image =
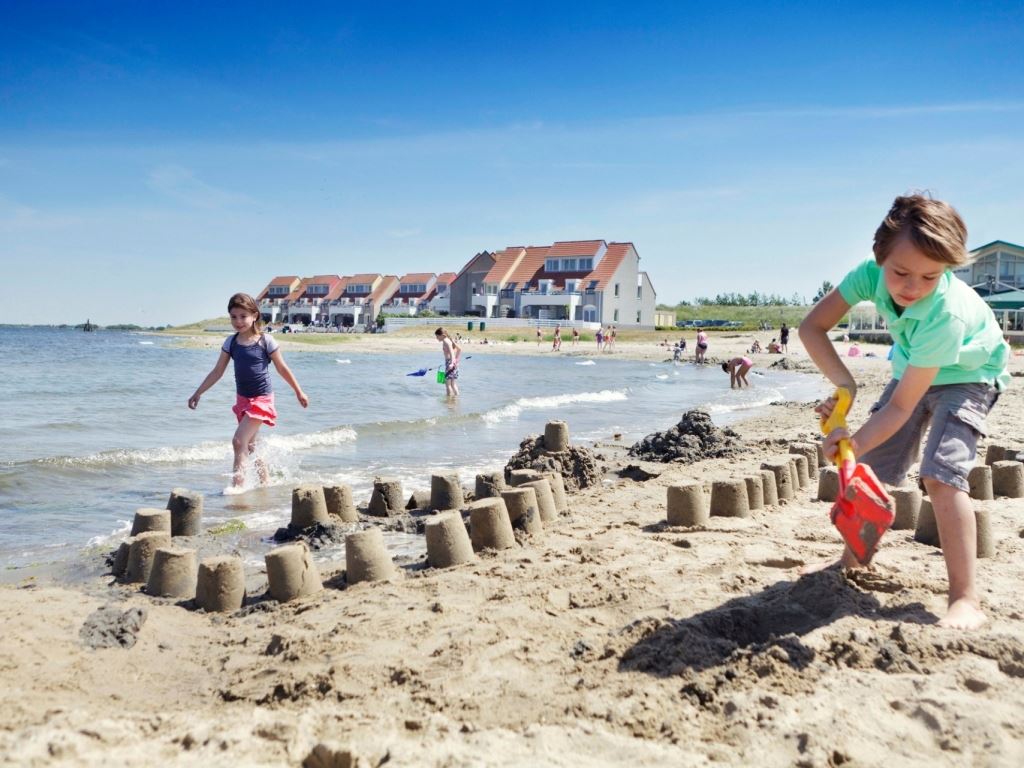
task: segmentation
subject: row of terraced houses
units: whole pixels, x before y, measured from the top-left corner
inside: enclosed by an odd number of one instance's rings
[[[257,297],[264,320],[270,323],[300,323],[345,328],[373,325],[381,315],[414,316],[427,310],[440,315],[559,320],[572,322],[654,327],[656,293],[646,272],[639,269],[639,256],[633,244],[590,240],[557,242],[549,246],[514,246],[495,252],[481,252],[472,257],[459,272],[407,274],[403,276],[368,273],[351,275],[283,276],[275,277]]]

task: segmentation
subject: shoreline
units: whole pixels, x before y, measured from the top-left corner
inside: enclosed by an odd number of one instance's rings
[[[643,482],[608,473],[605,482],[571,496],[572,516],[556,521],[542,538],[453,569],[414,569],[389,582],[326,589],[321,595],[258,611],[221,617],[192,612],[98,578],[80,588],[40,585],[0,586],[0,619],[8,626],[0,658],[8,683],[0,700],[0,744],[8,760],[18,764],[123,762],[143,755],[170,765],[299,764],[315,750],[349,750],[369,765],[463,764],[484,765],[676,764],[775,765],[875,764],[895,758],[902,765],[1021,764],[1024,740],[1017,723],[1024,706],[1024,621],[1018,598],[1024,567],[1024,498],[974,503],[990,514],[996,535],[996,555],[978,562],[989,625],[967,635],[932,625],[945,609],[945,570],[939,550],[913,542],[912,531],[889,531],[872,570],[848,575],[833,571],[798,579],[799,566],[840,552],[826,505],[805,490],[795,501],[742,518],[719,518],[695,530],[665,524],[665,487],[678,481],[723,479],[753,469],[794,441],[815,438],[816,424],[806,403],[769,405],[770,415],[733,423],[746,445],[742,456],[683,465],[627,461],[613,442],[596,446],[606,465],[637,464],[653,476]],[[134,647],[91,651],[79,643],[78,631],[91,612],[108,602],[145,608],[147,616]],[[992,438],[982,445],[1024,443],[1024,394],[1008,389],[991,415]],[[850,360],[860,387],[850,422],[859,424],[890,372],[884,356]],[[1019,357],[1010,364],[1016,378],[1024,372]]]

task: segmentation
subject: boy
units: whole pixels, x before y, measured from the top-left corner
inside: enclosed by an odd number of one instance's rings
[[[856,393],[856,384],[826,334],[860,300],[871,300],[887,322],[894,343],[893,376],[867,420],[852,436],[839,429],[824,438],[825,455],[833,456],[839,438],[849,438],[856,455],[885,483],[899,485],[916,457],[925,425],[930,429],[919,471],[935,511],[949,582],[948,612],[939,625],[972,630],[985,622],[975,581],[976,553],[976,525],[968,493],[967,476],[975,461],[977,437],[987,435],[985,416],[1009,381],[1006,365],[1009,350],[991,310],[975,291],[948,271],[967,263],[966,228],[959,214],[946,203],[920,195],[898,197],[874,235],[874,260],[866,260],[816,305],[801,324],[798,333],[812,359],[830,382]],[[835,402],[831,397],[816,409],[824,419],[830,414]],[[852,568],[858,564],[847,548],[839,564]]]

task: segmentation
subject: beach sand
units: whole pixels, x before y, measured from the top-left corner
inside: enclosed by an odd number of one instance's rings
[[[846,573],[831,569],[799,579],[799,566],[837,556],[840,541],[812,485],[791,502],[741,518],[715,517],[700,529],[671,528],[666,523],[666,487],[677,482],[742,477],[796,441],[817,436],[811,403],[770,406],[769,415],[733,425],[746,444],[741,456],[686,465],[636,462],[610,437],[595,449],[607,471],[604,484],[571,495],[571,516],[549,525],[543,537],[454,569],[408,569],[390,582],[326,589],[321,595],[280,606],[270,602],[225,618],[197,613],[102,579],[72,587],[31,582],[0,589],[0,675],[0,763],[9,764],[381,765],[397,766],[584,765],[1022,765],[1024,758],[1024,612],[1019,596],[1024,568],[1024,498],[973,503],[991,515],[996,555],[979,561],[979,580],[989,624],[966,634],[934,626],[945,610],[946,574],[940,550],[913,541],[913,530],[888,532],[872,570]],[[108,602],[145,608],[145,620],[132,647],[89,650],[79,635],[89,615]],[[1024,397],[1018,377],[990,416],[991,444],[1024,447]],[[879,356],[850,359],[861,388],[850,422],[858,425],[889,376],[884,347],[861,346]],[[375,336],[344,348],[400,351],[438,345],[430,339]],[[672,352],[649,342],[620,342],[617,357],[669,359]],[[713,337],[709,357],[719,360],[742,352],[751,336]],[[473,353],[538,354],[535,344],[469,345]],[[640,465],[651,477],[637,482],[614,472],[627,464]],[[787,358],[797,369],[814,370],[796,342]],[[759,368],[781,360],[781,356],[757,355]],[[1010,369],[1020,377],[1024,370],[1019,356]]]

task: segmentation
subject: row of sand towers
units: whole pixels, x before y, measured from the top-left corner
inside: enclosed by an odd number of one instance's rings
[[[516,536],[538,538],[547,524],[569,514],[568,498],[562,474],[517,468],[506,477],[503,471],[477,474],[472,500],[468,502],[456,471],[432,475],[430,493],[414,492],[407,503],[400,479],[376,477],[366,513],[371,516],[392,517],[413,509],[432,513],[424,525],[428,566],[441,569],[471,562],[480,551],[508,549],[516,545]],[[245,571],[242,559],[235,555],[213,556],[197,562],[197,550],[173,545],[172,538],[201,535],[203,494],[177,488],[171,492],[166,509],[143,508],[136,511],[129,537],[121,543],[113,558],[112,573],[121,583],[144,584],[147,595],[195,602],[195,606],[209,612],[238,611],[245,599]],[[269,597],[282,603],[320,592],[324,585],[306,542],[300,541],[277,547],[265,555]],[[349,485],[305,485],[293,488],[290,531],[298,533],[337,522],[360,523]],[[387,552],[381,528],[371,527],[345,536],[346,584],[390,579],[398,569]],[[556,454],[569,449],[568,425],[561,420],[547,423],[544,436],[549,453]]]
[[[820,443],[796,442],[789,445],[789,455],[775,457],[762,463],[758,471],[737,479],[717,480],[710,483],[690,482],[669,486],[667,493],[667,520],[670,526],[705,526],[711,516],[749,517],[752,511],[792,500],[800,490],[809,489],[815,467],[818,471],[817,500],[834,503],[840,489],[837,469],[826,461]],[[990,501],[997,497],[1024,498],[1024,451],[994,445],[987,448],[985,464],[973,467],[968,477],[970,498]],[[917,486],[891,489],[895,510],[893,529],[913,529],[915,541],[942,548],[932,504]],[[992,557],[995,550],[988,510],[975,508],[978,557]]]

